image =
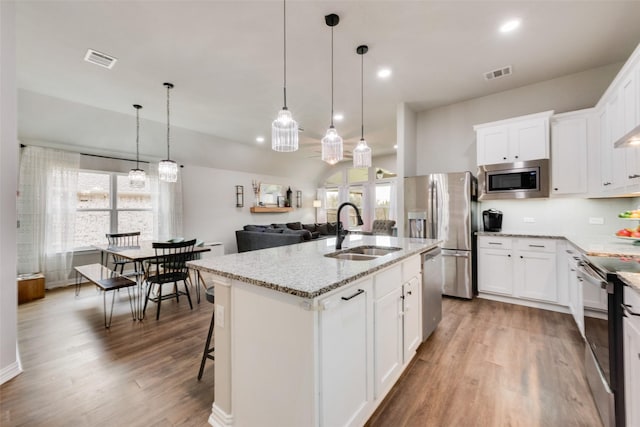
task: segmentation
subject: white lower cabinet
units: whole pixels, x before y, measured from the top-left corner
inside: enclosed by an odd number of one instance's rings
[[[403,285],[403,301],[404,327],[403,332],[404,346],[403,348],[404,356],[403,360],[405,364],[409,362],[415,353],[422,340],[422,333],[421,300],[421,277],[414,277]]]
[[[364,424],[368,415],[368,404],[372,401],[368,387],[369,380],[368,368],[371,362],[368,336],[371,326],[371,315],[370,310],[372,294],[372,280],[369,279],[348,288],[329,298],[320,302],[323,309],[320,316],[320,353],[321,371],[320,386],[321,390],[320,411],[321,426],[338,426]]]
[[[577,267],[580,259],[576,251],[570,250],[567,259],[567,275],[568,297],[568,305],[575,322],[582,336],[584,336],[584,317],[583,294],[582,286],[577,275]]]
[[[554,303],[558,302],[556,263],[556,243],[554,239],[478,236],[478,288],[479,292]]]
[[[627,307],[623,321],[623,338],[625,397],[626,426],[640,426],[640,381],[640,293],[633,290],[629,287],[624,287],[624,302]]]

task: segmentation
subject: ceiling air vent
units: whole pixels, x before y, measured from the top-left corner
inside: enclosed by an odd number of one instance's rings
[[[510,66],[506,66],[501,68],[484,73],[484,77],[486,81],[491,80],[507,76],[512,74],[512,67]]]
[[[110,69],[113,67],[117,60],[117,58],[111,56],[91,49],[88,49],[84,59],[86,61],[105,68]]]

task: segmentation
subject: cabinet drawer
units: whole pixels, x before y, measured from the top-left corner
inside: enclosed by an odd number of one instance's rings
[[[420,261],[421,257],[419,256],[413,256],[402,263],[402,283],[406,282],[420,273],[421,269]]]
[[[374,280],[374,297],[375,299],[379,298],[402,286],[402,265],[396,265],[375,275]]]
[[[516,247],[518,250],[532,252],[543,252],[556,253],[556,240],[548,239],[533,238],[531,239],[518,239],[516,243]]]
[[[499,249],[512,249],[512,243],[513,239],[508,237],[500,237],[482,236],[478,236],[478,245],[480,248]]]

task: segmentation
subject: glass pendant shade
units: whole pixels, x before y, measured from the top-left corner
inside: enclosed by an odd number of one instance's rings
[[[161,181],[170,182],[177,182],[178,167],[176,162],[171,160],[164,160],[159,163],[158,168],[158,176]]]
[[[140,125],[139,116],[139,111],[142,107],[141,105],[135,104],[133,106],[136,110],[136,168],[130,170],[129,175],[129,184],[131,188],[140,189],[145,187],[146,180],[146,176],[145,171],[139,168],[139,123]]]
[[[293,119],[289,110],[286,107],[279,111],[277,119],[272,122],[272,150],[280,152],[292,152],[298,150],[299,141],[298,134],[298,123]]]
[[[144,170],[136,169],[138,168],[129,170],[129,183],[131,188],[141,189],[145,187],[146,179],[146,174]]]
[[[361,139],[356,147],[353,152],[353,164],[354,168],[365,168],[371,167],[371,157],[372,153],[371,149],[367,144],[365,139]]]
[[[321,159],[329,164],[334,165],[343,159],[343,139],[339,135],[334,126],[330,126],[327,131],[323,139],[322,137],[321,144],[322,150]]]

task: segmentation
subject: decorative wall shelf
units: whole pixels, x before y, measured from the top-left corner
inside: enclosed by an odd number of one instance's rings
[[[255,206],[250,208],[250,212],[253,213],[281,213],[294,211],[292,207],[255,207]]]

